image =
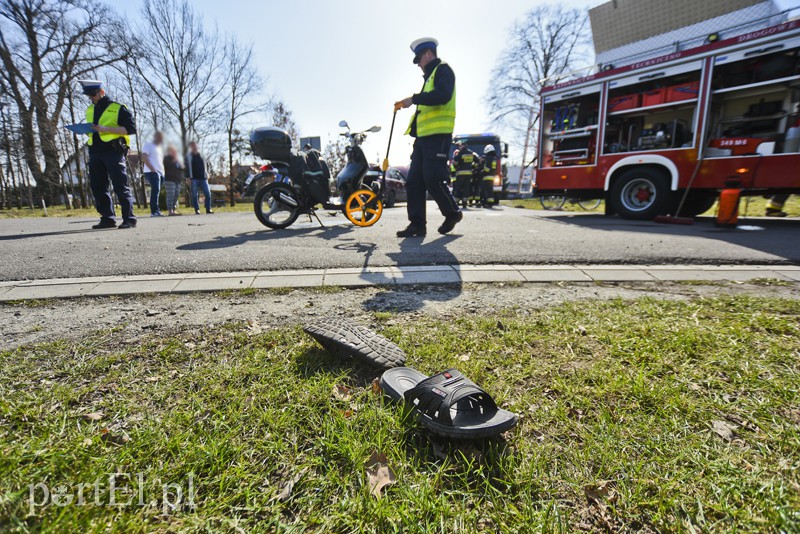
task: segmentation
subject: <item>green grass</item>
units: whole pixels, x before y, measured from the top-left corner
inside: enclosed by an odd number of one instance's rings
[[[539,210],[543,210],[540,200],[537,198],[528,198],[524,199],[501,200],[501,205],[517,208]],[[569,202],[565,203],[561,211],[574,212],[578,212],[597,213],[601,214],[605,212],[604,201],[601,201],[599,207],[594,210],[588,211],[584,210],[576,201],[575,203]]]
[[[47,217],[97,217],[98,215],[94,208],[68,209],[62,205],[47,207]],[[28,208],[19,209],[15,208],[8,210],[4,209],[0,209],[0,219],[32,217],[45,217],[44,210],[39,206],[32,210]],[[252,202],[241,202],[232,207],[226,204],[225,206],[215,206],[213,210],[220,213],[237,212],[248,212],[253,210]],[[145,207],[140,208],[134,207],[134,213],[140,216],[149,215],[149,208]],[[194,212],[191,207],[179,206],[178,211],[185,214],[190,214]],[[119,206],[114,207],[117,214],[121,213]]]
[[[740,216],[763,216],[767,205],[767,200],[759,196],[743,197],[740,204]],[[501,201],[501,204],[512,207],[518,208],[539,210],[543,209],[538,198],[524,199],[507,200]],[[784,211],[791,217],[800,217],[800,195],[793,195],[787,201],[784,207]],[[579,212],[585,211],[577,203],[573,204],[568,202],[564,207],[562,211]],[[702,215],[709,216],[715,216],[717,208],[716,204]],[[601,202],[601,206],[592,212],[599,213],[604,213],[604,202]]]
[[[410,364],[428,374],[454,365],[487,389],[503,406],[522,414],[520,425],[503,438],[475,444],[434,440],[396,406],[385,404],[371,384],[379,374],[324,352],[295,326],[256,334],[245,323],[207,329],[184,328],[139,342],[125,342],[122,335],[103,331],[76,341],[59,341],[0,353],[0,530],[76,532],[113,530],[118,532],[171,531],[461,532],[618,531],[798,532],[800,522],[800,301],[726,296],[680,302],[655,300],[578,302],[534,311],[521,310],[446,320],[381,313],[375,317],[381,331],[408,351]],[[41,506],[28,515],[29,484],[71,488],[115,472],[143,473],[147,506]],[[385,453],[398,481],[376,499],[369,491],[364,464],[374,451]],[[186,484],[191,472],[196,495],[193,509],[180,508],[165,514],[157,481]],[[81,416],[101,411],[106,417],[94,423]],[[335,386],[348,386],[353,397],[344,400]],[[734,430],[725,440],[712,427]],[[99,502],[108,502],[107,489],[102,489]],[[290,480],[294,488],[277,498]]]

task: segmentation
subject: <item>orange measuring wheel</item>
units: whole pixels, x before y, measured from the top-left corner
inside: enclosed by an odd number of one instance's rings
[[[362,189],[354,192],[348,197],[344,207],[344,213],[348,220],[357,226],[364,227],[372,226],[379,220],[383,212],[383,202],[379,199],[374,191],[366,189]]]

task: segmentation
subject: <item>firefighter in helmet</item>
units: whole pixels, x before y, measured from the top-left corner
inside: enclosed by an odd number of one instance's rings
[[[484,155],[485,159],[481,175],[480,194],[480,199],[481,205],[485,208],[490,208],[493,204],[493,192],[494,182],[498,172],[498,159],[494,145],[489,144],[484,147]]]
[[[470,195],[471,182],[474,172],[479,160],[479,156],[469,148],[464,141],[458,143],[458,148],[454,154],[452,164],[455,169],[455,175],[454,196],[464,209],[466,208]]]

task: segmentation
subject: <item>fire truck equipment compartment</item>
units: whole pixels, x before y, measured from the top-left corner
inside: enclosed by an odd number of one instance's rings
[[[676,85],[668,87],[666,100],[669,102],[674,102],[695,99],[699,96],[699,81],[698,81]]]
[[[613,98],[610,98],[608,108],[610,112],[622,111],[641,107],[641,94],[632,94]]]
[[[642,96],[642,105],[646,107],[664,104],[666,100],[667,88],[653,89],[655,90],[646,91]]]

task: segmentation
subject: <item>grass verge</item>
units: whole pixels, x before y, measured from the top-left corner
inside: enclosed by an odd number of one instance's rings
[[[47,217],[72,217],[89,218],[100,217],[94,208],[82,208],[68,209],[62,205],[47,207]],[[32,210],[26,207],[21,209],[14,208],[10,209],[0,209],[0,219],[35,217],[45,217],[45,212],[41,207],[37,207]],[[253,208],[252,202],[241,202],[232,207],[227,204],[223,206],[215,206],[213,210],[220,213],[243,212],[251,212]],[[134,212],[138,217],[149,216],[149,208],[145,206],[140,208],[134,208]],[[184,214],[193,214],[193,208],[182,206],[177,210]],[[115,209],[118,215],[122,212],[117,205]]]
[[[757,216],[764,216],[768,199],[758,196],[753,196],[749,197],[742,197],[740,205],[740,217],[748,216],[752,217]],[[512,207],[519,208],[539,210],[543,209],[538,198],[533,198],[529,199],[523,199],[507,200],[501,201],[501,204]],[[800,217],[800,195],[791,195],[784,206],[784,211],[791,217]],[[562,211],[579,212],[585,212],[577,203],[567,202]],[[703,216],[715,216],[717,209],[716,204],[703,214]],[[604,213],[604,204],[602,201],[600,205],[593,213]]]
[[[516,310],[489,317],[465,316],[449,322],[383,313],[375,316],[379,330],[407,350],[410,365],[429,373],[456,366],[488,390],[505,407],[523,415],[519,426],[502,438],[481,443],[449,442],[432,438],[397,407],[385,403],[372,385],[377,373],[322,351],[296,327],[261,332],[256,322],[151,336],[143,342],[125,339],[120,332],[99,332],[76,342],[59,341],[0,353],[0,531],[268,531],[371,532],[490,531],[511,532],[592,530],[790,532],[800,530],[800,302],[782,299],[731,297],[678,302],[655,300],[577,302],[534,311]],[[397,479],[377,498],[371,494],[365,463],[375,451],[384,454]],[[62,495],[75,494],[82,483],[89,505],[63,504]],[[109,474],[128,473],[116,476],[116,502],[134,501],[128,506],[109,506]],[[177,487],[184,491],[178,506]]]

